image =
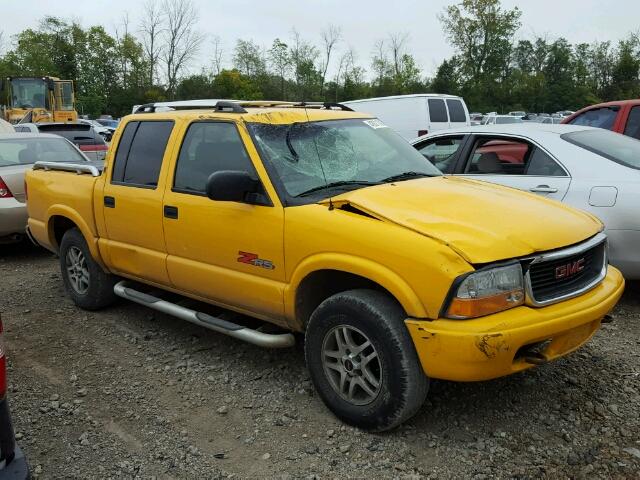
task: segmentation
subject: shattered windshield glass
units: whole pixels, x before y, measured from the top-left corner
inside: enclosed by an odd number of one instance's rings
[[[331,188],[351,189],[392,180],[400,180],[424,176],[440,176],[440,172],[408,143],[389,128],[376,119],[351,119],[341,120],[299,123],[280,125],[256,123],[248,125],[266,162],[270,163],[290,196],[300,196],[317,191],[325,197],[335,192],[323,191],[324,187]]]

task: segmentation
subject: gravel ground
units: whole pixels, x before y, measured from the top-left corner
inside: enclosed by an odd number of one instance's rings
[[[592,342],[575,354],[549,365],[498,380],[471,384],[432,381],[427,403],[416,417],[392,433],[373,435],[343,425],[332,416],[314,393],[305,368],[302,347],[281,351],[267,351],[123,301],[105,311],[90,313],[78,310],[64,294],[56,257],[31,247],[2,247],[0,253],[0,276],[3,286],[0,304],[9,358],[9,392],[17,436],[29,459],[36,478],[547,478],[640,478],[640,285],[629,285],[612,324],[605,325]]]

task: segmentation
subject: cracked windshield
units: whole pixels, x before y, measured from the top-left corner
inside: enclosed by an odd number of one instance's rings
[[[333,188],[346,190],[393,181],[428,176],[438,176],[442,173],[392,130],[376,119],[352,119],[346,120],[299,123],[291,125],[253,124],[249,126],[266,160],[276,171],[289,196],[303,196],[317,192],[321,194]]]

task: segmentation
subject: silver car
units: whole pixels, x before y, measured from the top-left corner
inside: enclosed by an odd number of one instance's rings
[[[459,128],[423,136],[413,141],[414,147],[446,174],[457,175],[504,185],[530,192],[571,205],[595,215],[603,221],[609,241],[610,262],[621,270],[628,280],[640,280],[640,141],[606,130],[583,126],[525,123],[525,124]],[[540,228],[544,228],[544,219],[531,219],[540,222]]]
[[[74,163],[89,161],[73,144],[58,135],[43,134],[7,133],[0,135],[0,244],[20,241],[24,237],[27,221],[26,198],[24,187],[24,172],[33,167],[35,161]]]

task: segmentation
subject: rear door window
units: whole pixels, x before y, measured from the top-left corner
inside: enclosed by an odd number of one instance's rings
[[[429,99],[428,102],[430,118],[430,122],[448,122],[447,110],[443,99]]]
[[[482,137],[476,140],[469,162],[464,173],[480,175],[484,174],[495,175],[524,175],[530,157],[533,150],[532,146],[528,143],[522,140],[504,138]]]
[[[451,122],[459,122],[466,123],[467,119],[464,109],[460,100],[451,99],[447,99],[446,101],[449,113],[449,117]]]
[[[526,169],[526,174],[536,176],[551,176],[556,177],[563,176],[567,176],[566,171],[552,158],[544,151],[540,148],[536,146],[531,156]]]
[[[143,121],[141,122],[131,122],[138,125],[127,125],[124,132],[116,154],[112,178],[112,183],[121,183],[133,186],[155,188],[157,184],[164,154],[173,126],[173,121]],[[130,136],[134,137],[129,140]]]
[[[619,107],[603,107],[591,109],[577,116],[568,123],[574,125],[589,126],[611,130],[613,128],[617,114],[619,110]]]
[[[112,182],[122,182],[124,177],[124,170],[133,138],[138,127],[139,123],[134,121],[127,124],[120,138],[115,156],[112,174]]]
[[[631,109],[629,114],[626,126],[623,134],[636,139],[640,139],[640,106],[636,106]]]

